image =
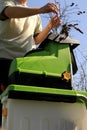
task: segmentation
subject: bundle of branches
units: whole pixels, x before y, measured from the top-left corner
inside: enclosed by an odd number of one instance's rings
[[[67,38],[68,35],[69,37],[69,34],[72,28],[73,29],[74,29],[82,34],[83,34],[83,32],[80,28],[76,27],[79,25],[77,21],[77,20],[74,19],[74,21],[71,16],[77,15],[81,15],[87,12],[83,11],[81,11],[78,7],[78,5],[76,3],[72,2],[68,5],[67,6],[66,0],[64,0],[63,4],[61,6],[61,4],[60,0],[54,0],[55,4],[58,6],[59,12],[58,18],[59,16],[62,22],[61,27],[59,31],[61,31],[58,33],[63,34],[65,34]],[[56,30],[52,30],[56,32],[59,30],[55,29]],[[52,15],[52,14],[49,14],[51,19]]]

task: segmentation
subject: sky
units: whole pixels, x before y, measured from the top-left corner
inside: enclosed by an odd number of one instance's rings
[[[84,55],[87,55],[87,50],[86,45],[87,47],[86,43],[87,44],[86,42],[87,38],[87,3],[86,5],[87,1],[87,0],[66,0],[67,5],[69,3],[75,2],[74,3],[78,4],[79,9],[83,11],[84,11],[85,9],[86,13],[77,17],[78,16],[74,16],[76,21],[77,19],[79,24],[78,27],[85,33],[83,34],[79,33],[78,31],[74,30],[71,32],[71,37],[77,40],[79,40],[80,44],[78,48],[82,51]],[[56,0],[28,0],[28,5],[32,7],[41,7],[47,3],[49,2],[53,2]],[[45,27],[48,22],[48,18],[47,20],[46,15],[41,15],[42,22],[43,28]],[[61,4],[64,3],[64,0],[57,0],[55,1],[60,1]],[[71,16],[70,20],[72,18],[72,14]]]

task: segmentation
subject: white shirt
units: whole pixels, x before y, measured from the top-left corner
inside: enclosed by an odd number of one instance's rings
[[[23,18],[16,19],[15,17],[15,19],[11,18],[13,19],[8,19],[4,21],[1,21],[0,19],[0,58],[7,58],[12,59],[17,57],[21,57],[25,55],[29,50],[31,50],[33,45],[35,45],[33,36],[38,33],[40,33],[42,29],[40,16],[38,15],[34,15],[34,16]],[[0,0],[0,11],[1,13],[3,9],[7,6],[12,6],[16,5],[16,6],[18,5],[19,7],[19,5],[20,4],[13,2],[15,1],[5,0]],[[27,6],[25,5],[20,5],[20,6]]]

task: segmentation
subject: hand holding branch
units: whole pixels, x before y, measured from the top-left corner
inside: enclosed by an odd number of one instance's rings
[[[50,28],[50,29],[57,28],[61,25],[61,21],[60,18],[56,15],[54,16],[50,19],[50,20],[48,24]]]
[[[57,14],[58,16],[58,10],[57,6],[53,3],[49,3],[39,9],[42,11],[40,12],[44,13],[48,13],[52,12]]]

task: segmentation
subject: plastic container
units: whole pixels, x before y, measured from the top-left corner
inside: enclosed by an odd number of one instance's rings
[[[85,99],[86,99],[87,93],[78,91],[78,92],[71,90],[61,90],[50,88],[44,88],[28,86],[12,85],[11,84],[8,88],[1,96],[3,106],[2,123],[4,130],[86,130],[87,126],[87,114],[86,103],[87,103]]]

